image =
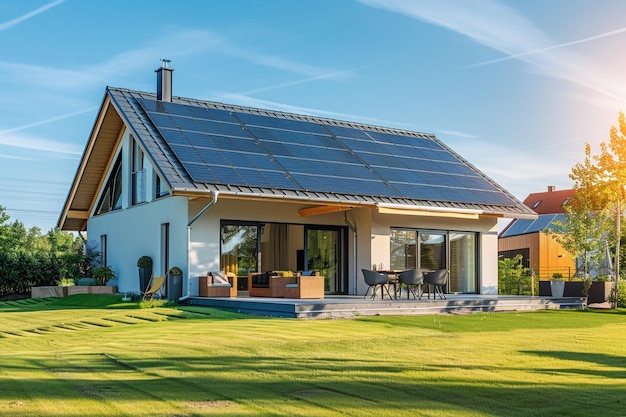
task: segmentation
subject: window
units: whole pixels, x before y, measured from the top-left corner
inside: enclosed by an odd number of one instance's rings
[[[537,201],[533,204],[532,209],[535,209],[536,208],[541,204],[542,200],[539,200]]]
[[[132,140],[132,162],[131,166],[132,174],[132,204],[138,204],[146,201],[146,171],[144,168],[144,155],[143,151],[136,140]]]
[[[163,197],[169,195],[169,192],[166,185],[164,181],[162,181],[159,175],[155,173],[155,197],[158,198]]]
[[[259,228],[257,224],[223,224],[221,230],[221,269],[227,272],[232,272],[240,276],[246,276],[249,272],[258,271],[259,259],[258,255],[259,241]]]
[[[102,265],[103,266],[107,266],[107,235],[101,235],[100,238],[100,258]]]
[[[104,191],[97,206],[96,215],[107,213],[111,211],[121,209],[122,205],[122,153],[120,152],[112,169],[108,180],[105,186]]]
[[[390,265],[393,270],[415,269],[420,268],[433,270],[447,268],[450,272],[449,286],[448,291],[454,293],[477,293],[478,247],[478,241],[477,234],[473,232],[460,232],[433,230],[392,229],[390,236]]]

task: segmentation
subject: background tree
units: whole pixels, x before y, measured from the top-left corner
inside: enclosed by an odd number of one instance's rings
[[[609,242],[614,225],[612,213],[609,208],[610,198],[603,186],[603,172],[596,164],[598,157],[592,156],[590,147],[587,143],[585,150],[585,160],[581,163],[577,163],[573,168],[569,176],[574,182],[574,196],[565,206],[565,221],[556,221],[550,231],[561,245],[570,253],[578,257],[582,263],[582,269],[576,272],[582,272],[583,277],[587,278],[590,266],[598,264],[604,253],[605,245]]]
[[[603,178],[602,185],[599,189],[608,201],[607,206],[613,208],[615,215],[615,279],[613,295],[614,308],[618,305],[621,256],[621,220],[624,207],[624,188],[626,185],[626,120],[623,112],[619,112],[618,126],[613,126],[610,131],[610,139],[608,145],[605,142],[601,143],[601,152],[598,158],[598,167],[602,174]]]
[[[43,235],[40,228],[34,227],[27,229],[24,224],[16,220],[11,222],[9,217],[4,208],[0,205],[0,295],[19,293],[27,293],[31,287],[41,285],[56,285],[63,277],[76,280],[90,271],[94,258],[90,258],[90,251],[84,251],[81,239],[73,234],[54,229]]]
[[[618,305],[621,258],[621,220],[624,207],[624,188],[626,184],[626,119],[623,112],[619,112],[618,126],[613,126],[610,130],[610,139],[608,144],[603,141],[600,145],[600,155],[592,155],[588,143],[585,150],[585,161],[575,165],[570,176],[575,182],[576,193],[586,194],[580,198],[585,200],[597,217],[596,219],[585,219],[578,212],[578,221],[598,221],[601,225],[607,222],[605,218],[611,213],[613,220],[612,233],[606,235],[610,236],[615,248],[614,262],[615,274],[613,297],[614,307]],[[579,208],[582,212],[584,204]],[[589,233],[594,232],[590,228]]]

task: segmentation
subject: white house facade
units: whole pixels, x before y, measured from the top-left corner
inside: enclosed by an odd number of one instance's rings
[[[88,241],[101,252],[104,262],[116,272],[120,292],[140,292],[136,260],[145,255],[152,257],[154,274],[163,275],[174,265],[183,269],[183,297],[198,295],[198,277],[210,271],[224,270],[245,278],[251,271],[318,270],[325,278],[326,294],[364,294],[367,289],[360,269],[400,270],[414,268],[449,269],[448,293],[497,294],[497,219],[502,217],[531,218],[536,214],[438,140],[433,135],[171,96],[172,69],[160,68],[156,94],[113,88],[108,88],[58,223],[61,230],[86,231]]]

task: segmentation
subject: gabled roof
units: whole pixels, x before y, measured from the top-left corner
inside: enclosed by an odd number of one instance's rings
[[[538,214],[544,214],[565,213],[564,206],[574,197],[575,189],[560,190],[556,190],[551,185],[546,192],[530,193],[524,201],[524,204],[535,211]]]
[[[122,133],[121,119],[139,141],[173,194],[194,196],[218,192],[223,196],[306,201],[315,204],[343,207],[363,206],[412,209],[425,211],[471,213],[504,217],[535,218],[535,213],[497,184],[438,140],[434,135],[348,122],[176,97],[170,102],[157,101],[154,94],[109,87],[58,225],[65,230],[83,230],[106,171],[102,161],[109,160]]]

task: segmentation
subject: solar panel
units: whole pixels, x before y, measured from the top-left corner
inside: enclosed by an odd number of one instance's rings
[[[313,119],[301,120],[275,113],[262,114],[251,111],[213,108],[210,104],[199,105],[161,102],[138,97],[138,101],[190,176],[196,182],[334,193],[505,205],[513,205],[511,198],[435,140],[406,132],[375,130],[371,128]]]

